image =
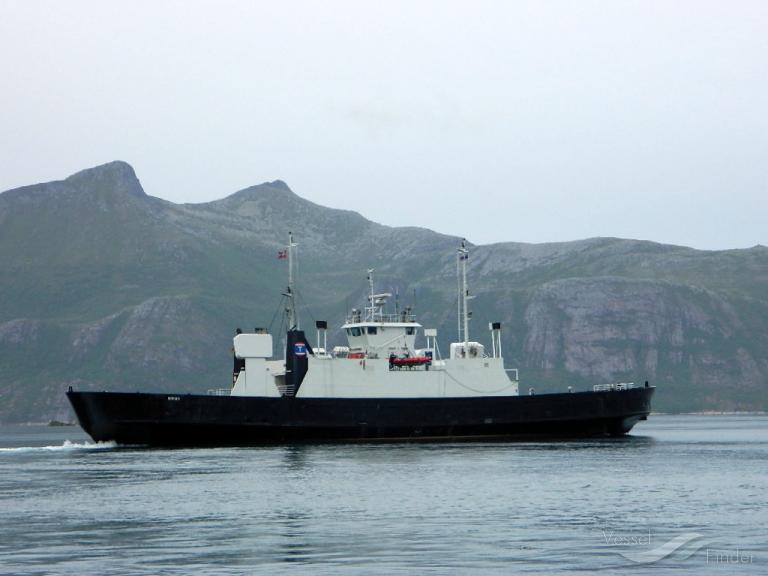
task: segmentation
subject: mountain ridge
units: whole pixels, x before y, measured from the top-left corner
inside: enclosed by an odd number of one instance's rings
[[[132,195],[176,207],[205,207],[223,205],[233,201],[264,200],[265,193],[276,192],[287,192],[292,200],[296,200],[307,207],[318,208],[325,211],[346,214],[352,214],[370,224],[393,230],[423,230],[438,235],[454,238],[462,238],[458,235],[442,234],[422,226],[390,226],[378,223],[353,210],[329,207],[317,204],[296,194],[285,181],[278,179],[249,186],[217,199],[194,203],[185,202],[179,203],[146,194],[133,168],[127,161],[115,160],[103,164],[81,170],[63,179],[23,186],[0,192],[0,199],[5,195],[11,196],[26,193],[41,187],[49,187],[62,184],[74,184],[82,182],[90,182],[94,177],[106,185],[105,191],[119,193],[124,186],[114,186],[115,182],[121,183],[121,178],[126,178],[136,185],[127,192]],[[712,249],[701,249],[683,245],[664,244],[656,241],[606,236],[596,236],[576,240],[543,242],[538,243],[506,241],[483,244],[477,244],[468,239],[469,246],[489,248],[499,246],[527,247],[534,250],[552,247],[573,247],[585,244],[608,242],[617,242],[627,245],[656,247],[670,251],[679,250],[718,254],[733,252],[739,253],[747,250],[768,251],[768,247],[760,244],[746,248]]]

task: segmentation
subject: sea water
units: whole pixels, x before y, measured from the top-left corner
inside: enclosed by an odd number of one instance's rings
[[[346,444],[174,450],[126,448],[92,443],[78,427],[0,426],[0,574],[314,574],[452,574],[594,572],[629,574],[768,574],[768,415],[653,415],[625,438],[556,442]]]

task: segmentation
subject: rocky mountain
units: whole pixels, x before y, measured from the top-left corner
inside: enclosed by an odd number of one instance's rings
[[[225,386],[229,380],[231,336],[235,327],[280,326],[279,303],[286,265],[275,257],[291,229],[300,243],[299,261],[305,325],[321,318],[338,327],[347,309],[363,302],[366,268],[375,268],[380,288],[399,292],[401,304],[415,304],[422,324],[438,328],[444,350],[456,333],[455,254],[459,239],[418,228],[392,228],[373,223],[355,212],[325,208],[298,197],[282,180],[251,187],[217,201],[200,204],[176,204],[146,195],[130,165],[115,162],[77,173],[62,181],[23,187],[0,194],[0,422],[73,419],[63,394],[68,385],[83,389],[198,391]],[[764,410],[768,408],[768,249],[760,246],[745,250],[708,251],[616,238],[596,238],[574,242],[543,244],[505,243],[472,247],[470,270],[474,309],[473,334],[487,340],[487,320],[502,320],[504,353],[508,365],[520,367],[523,388],[534,386],[539,391],[587,387],[600,382],[650,380],[659,386],[655,400],[656,410]],[[330,338],[340,342],[338,330]]]

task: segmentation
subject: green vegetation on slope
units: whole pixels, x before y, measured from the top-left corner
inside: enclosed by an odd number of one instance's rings
[[[276,313],[285,276],[285,263],[275,257],[290,229],[297,236],[305,322],[326,318],[336,328],[349,307],[363,304],[366,270],[375,267],[378,286],[399,293],[401,305],[415,304],[422,324],[437,327],[444,352],[456,333],[455,254],[459,239],[416,228],[390,228],[373,223],[353,212],[329,209],[304,200],[279,181],[248,188],[216,202],[178,205],[145,195],[130,165],[116,161],[53,183],[34,185],[0,194],[0,421],[70,419],[63,392],[69,384],[79,388],[201,391],[227,385],[232,329],[268,325]],[[471,248],[470,277],[474,294],[472,337],[487,341],[487,321],[502,321],[506,365],[520,367],[523,389],[556,390],[618,380],[652,381],[660,386],[654,404],[659,410],[768,409],[768,248],[714,252],[616,238],[596,238],[574,242],[536,245],[506,243]],[[341,343],[339,329],[330,330],[333,343]]]

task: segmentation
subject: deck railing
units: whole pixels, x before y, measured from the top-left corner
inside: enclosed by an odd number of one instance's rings
[[[417,317],[413,314],[407,314],[403,313],[397,314],[381,314],[377,313],[372,320],[360,314],[354,314],[349,316],[346,321],[349,323],[379,322],[386,323],[414,323]]]
[[[598,384],[593,386],[593,391],[597,392],[602,391],[617,391],[630,389],[639,387],[632,382],[627,383],[623,382],[618,383]]]

